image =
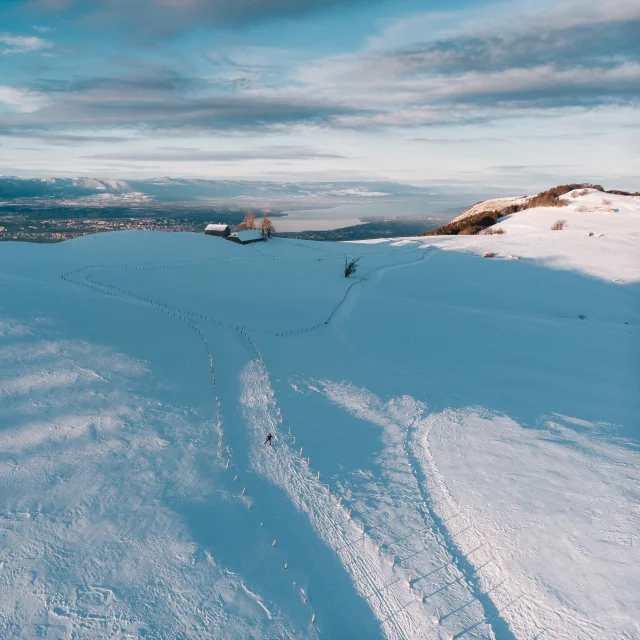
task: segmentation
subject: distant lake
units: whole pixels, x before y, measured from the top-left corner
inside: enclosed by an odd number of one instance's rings
[[[380,202],[357,204],[348,204],[325,208],[319,208],[285,211],[286,216],[275,218],[274,222],[278,232],[294,232],[310,230],[330,230],[356,225],[362,222],[361,218],[372,217],[396,217],[421,215],[438,217],[440,219],[452,218],[469,204],[465,201],[461,202],[451,200],[414,198],[400,201],[393,201],[385,200]]]

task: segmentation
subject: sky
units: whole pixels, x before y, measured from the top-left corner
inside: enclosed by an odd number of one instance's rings
[[[20,176],[73,175],[122,178],[164,176],[290,181],[383,179],[419,185],[482,185],[534,189],[571,181],[599,182],[610,188],[640,189],[640,4],[639,0],[502,1],[464,0],[73,0],[0,0],[0,173]]]

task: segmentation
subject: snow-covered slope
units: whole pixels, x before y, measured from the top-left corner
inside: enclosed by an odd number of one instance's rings
[[[276,240],[244,247],[207,235],[130,232],[94,235],[58,245],[4,244],[0,249],[0,632],[2,638],[362,638],[631,639],[640,637],[637,573],[640,483],[638,373],[640,201],[613,196],[609,206],[591,192],[566,207],[522,212],[500,223],[504,235],[405,239],[380,243],[336,244]],[[342,277],[344,254],[360,258],[355,278]],[[549,230],[558,217],[568,220],[564,231]],[[270,431],[275,445],[262,444]]]
[[[640,281],[640,196],[621,196],[590,189],[581,196],[582,191],[575,191],[562,198],[569,204],[559,207],[538,207],[518,212],[504,217],[495,225],[489,228],[491,235],[482,234],[470,236],[431,236],[425,239],[430,245],[443,249],[472,252],[482,255],[487,252],[495,253],[497,258],[528,258],[541,261],[548,266],[574,270],[620,283]],[[558,221],[564,221],[562,229],[554,231],[550,229]],[[398,239],[396,243],[409,244],[413,239]],[[378,243],[387,241],[366,241],[370,243]]]
[[[467,208],[452,220],[450,222],[456,222],[486,211],[490,211],[501,210],[510,205],[521,205],[528,201],[529,197],[527,196],[520,197],[510,197],[486,200],[475,204]]]

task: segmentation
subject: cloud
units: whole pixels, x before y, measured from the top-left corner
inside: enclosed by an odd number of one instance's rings
[[[161,128],[167,130],[178,130],[189,127],[193,130],[234,130],[265,129],[300,123],[323,122],[338,114],[350,113],[351,109],[326,101],[302,98],[291,99],[269,96],[242,94],[227,96],[196,96],[188,98],[172,95],[164,99],[160,96],[151,96],[141,91],[128,95],[113,91],[97,91],[67,97],[40,111],[33,121],[42,126],[80,126],[125,127],[149,130]]]
[[[31,4],[38,10],[81,16],[96,24],[114,24],[153,33],[172,33],[195,26],[226,26],[250,24],[266,20],[299,16],[312,12],[326,9],[332,6],[356,4],[367,0],[166,0],[137,0],[133,3],[129,0],[32,0]]]
[[[513,68],[492,72],[470,72],[458,75],[453,83],[449,77],[440,75],[434,78],[398,83],[397,89],[414,96],[415,100],[428,99],[435,103],[450,102],[495,105],[505,103],[509,106],[576,106],[583,106],[593,103],[608,102],[615,98],[620,100],[640,98],[640,63],[626,63],[607,68],[572,67],[559,70],[554,64],[529,68]]]
[[[23,88],[18,88],[5,85],[0,85],[0,115],[2,112],[1,106],[5,104],[5,108],[25,114],[33,113],[44,107],[49,102],[45,95]]]
[[[333,153],[320,152],[310,148],[301,146],[288,146],[280,145],[247,149],[211,151],[179,147],[167,147],[152,151],[139,152],[135,151],[97,154],[82,157],[89,159],[139,161],[147,162],[151,161],[159,162],[163,161],[192,162],[233,162],[251,160],[275,160],[279,159],[300,160],[319,158],[339,158],[344,157]]]
[[[384,53],[363,62],[365,72],[377,69],[378,73],[393,74],[402,77],[433,73],[452,73],[472,71],[493,71],[511,68],[525,68],[549,63],[561,67],[576,65],[610,66],[621,60],[640,60],[640,21],[636,22],[614,23],[607,26],[595,25],[576,27],[572,29],[549,29],[538,32],[528,32],[505,35],[496,34],[482,37],[473,35],[428,43],[423,45]]]
[[[6,34],[0,34],[0,54],[13,54],[34,52],[52,47],[51,43],[41,38],[34,36],[17,36]]]
[[[0,127],[0,137],[9,137],[23,139],[34,139],[48,144],[64,146],[72,146],[81,145],[89,143],[98,143],[103,144],[128,142],[132,138],[112,135],[83,135],[53,132],[52,131],[14,128],[10,128],[4,129]]]
[[[6,130],[60,129],[69,128],[134,129],[148,131],[220,131],[225,133],[254,130],[266,130],[303,123],[326,123],[336,116],[357,113],[357,109],[333,100],[312,97],[305,92],[263,88],[259,90],[223,91],[215,80],[188,76],[167,68],[146,66],[140,69],[133,69],[128,76],[86,78],[74,80],[38,82],[33,85],[36,93],[47,97],[48,103],[31,116],[11,114],[0,117],[0,126]]]
[[[367,49],[371,51],[399,50],[428,42],[441,41],[445,42],[472,37],[488,39],[494,36],[512,37],[515,42],[526,33],[544,34],[552,30],[562,31],[580,27],[632,22],[640,20],[640,5],[634,0],[564,0],[539,0],[535,3],[515,2],[500,0],[476,5],[470,4],[465,10],[431,11],[408,15],[388,21],[380,33],[369,37]]]
[[[640,4],[634,0],[576,0],[559,4],[556,0],[541,0],[532,10],[525,2],[476,6],[459,13],[417,15],[383,27],[381,35],[359,51],[312,60],[283,49],[252,47],[206,52],[196,60],[185,57],[179,66],[142,64],[142,56],[119,63],[126,70],[103,76],[38,80],[28,90],[47,99],[0,116],[0,127],[12,131],[51,131],[64,136],[64,129],[131,130],[158,135],[265,133],[288,131],[295,127],[326,127],[362,130],[468,125],[525,117],[554,116],[574,109],[587,110],[609,105],[637,107],[640,102]],[[140,12],[148,12],[148,18],[180,24],[219,25],[309,11],[325,4],[315,0],[139,0],[124,11],[125,0],[39,0],[51,10],[92,14],[99,10],[112,20],[125,17],[137,26]]]
[[[538,12],[524,11],[521,5],[493,5],[493,11],[483,4],[484,14],[507,13],[510,18],[473,19],[459,15],[455,28],[441,31],[426,28],[432,17],[436,24],[455,18],[450,14],[427,14],[388,25],[379,37],[369,41],[368,47],[355,53],[339,55],[297,66],[294,79],[316,95],[329,99],[340,99],[346,104],[359,104],[367,113],[335,117],[335,123],[356,128],[369,127],[414,127],[437,124],[466,124],[518,116],[517,110],[537,111],[552,115],[553,110],[578,107],[587,108],[613,104],[637,106],[640,101],[640,3],[616,0],[597,5],[591,0],[581,0],[554,6],[538,5]],[[403,32],[410,44],[397,46]],[[410,26],[409,21],[421,25],[420,29]]]
[[[504,140],[504,138],[493,136],[454,137],[450,136],[444,137],[435,137],[413,136],[404,138],[409,142],[436,144],[446,144],[444,145],[456,144],[483,143],[500,142]]]

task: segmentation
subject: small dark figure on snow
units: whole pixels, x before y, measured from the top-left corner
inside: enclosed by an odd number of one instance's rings
[[[270,447],[272,445],[272,441],[273,437],[271,433],[268,433],[268,434],[264,443],[265,444],[269,443]]]

